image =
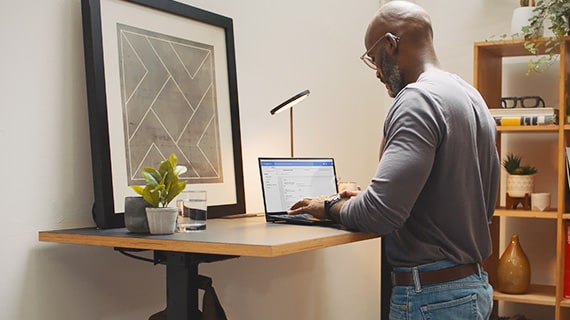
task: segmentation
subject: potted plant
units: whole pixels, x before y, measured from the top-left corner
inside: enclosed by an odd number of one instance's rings
[[[143,197],[143,199],[151,206],[146,208],[149,230],[151,234],[169,234],[174,233],[176,226],[176,221],[178,214],[178,209],[175,207],[168,207],[168,204],[179,194],[186,188],[186,181],[179,181],[179,176],[187,171],[187,167],[178,165],[178,159],[175,154],[171,154],[168,158],[162,161],[158,169],[147,167],[142,170],[142,175],[146,182],[145,187],[136,185],[131,187],[134,191]]]
[[[535,166],[525,165],[521,165],[522,157],[519,155],[513,153],[509,153],[502,163],[502,165],[506,170],[508,174],[507,179],[507,187],[506,191],[509,196],[515,198],[524,197],[531,194],[534,190],[534,176],[538,171]]]
[[[537,0],[533,12],[534,14],[527,25],[521,28],[525,41],[524,46],[530,53],[536,55],[543,51],[544,55],[535,59],[531,59],[528,64],[528,68],[529,72],[538,71],[542,70],[544,65],[548,65],[555,60],[556,56],[554,49],[560,46],[566,35],[569,35],[570,29],[570,1],[566,0]],[[547,37],[546,41],[536,41],[542,35],[541,31],[546,25],[553,32],[553,36]]]
[[[535,0],[520,0],[520,7],[515,8],[513,12],[511,23],[511,32],[514,37],[521,36],[522,30],[523,27],[529,24],[530,19],[534,16],[534,12],[533,12],[535,4]],[[543,34],[539,34],[536,36],[540,36]]]

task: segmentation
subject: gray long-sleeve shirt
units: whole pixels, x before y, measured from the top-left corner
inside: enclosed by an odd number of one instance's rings
[[[376,173],[369,186],[356,197],[346,202],[341,209],[341,222],[348,227],[381,235],[386,243],[388,261],[394,266],[411,266],[446,259],[459,263],[481,262],[491,254],[491,242],[488,225],[496,204],[500,171],[500,163],[495,145],[496,127],[484,101],[477,90],[457,76],[438,69],[431,69],[422,74],[416,82],[408,85],[398,93],[386,119],[380,160]]]

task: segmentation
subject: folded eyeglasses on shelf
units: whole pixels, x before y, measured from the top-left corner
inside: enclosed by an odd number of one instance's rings
[[[519,101],[520,103],[520,107],[525,108],[536,108],[540,107],[544,108],[545,104],[544,100],[539,96],[522,96],[518,97],[512,96],[510,97],[501,97],[500,101],[501,103],[501,108],[515,108],[519,107]]]

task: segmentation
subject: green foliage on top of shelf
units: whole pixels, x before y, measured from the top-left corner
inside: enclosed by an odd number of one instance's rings
[[[525,41],[524,47],[532,54],[536,56],[543,47],[545,55],[532,59],[528,63],[528,72],[538,72],[544,69],[544,67],[556,60],[556,54],[552,53],[555,48],[559,47],[569,31],[570,7],[570,1],[566,0],[538,0],[533,11],[534,15],[529,21],[529,25],[523,27],[522,30]],[[544,28],[545,22],[549,21],[552,24],[548,27],[555,35],[547,38],[545,42],[539,42],[535,41],[539,36]]]

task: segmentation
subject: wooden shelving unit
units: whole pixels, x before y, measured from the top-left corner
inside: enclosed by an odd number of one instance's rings
[[[502,217],[527,219],[531,223],[533,219],[548,219],[555,222],[556,242],[555,257],[555,283],[549,286],[533,284],[528,293],[518,295],[506,294],[495,291],[494,300],[535,305],[551,306],[554,310],[555,320],[564,320],[570,312],[570,299],[565,299],[563,295],[564,271],[564,226],[565,220],[570,220],[570,200],[567,196],[567,187],[565,148],[570,145],[570,124],[566,123],[566,100],[570,91],[570,36],[566,38],[556,52],[559,56],[560,70],[558,82],[559,120],[559,125],[531,126],[498,126],[497,150],[501,150],[501,140],[503,134],[545,134],[556,135],[557,139],[557,181],[551,181],[556,184],[557,202],[554,209],[546,212],[539,212],[520,210],[508,210],[497,206],[494,220],[491,229],[493,240],[493,255],[485,264],[486,268],[489,273],[491,284],[495,283],[496,277],[496,267],[500,254],[499,249],[500,225]],[[490,108],[497,106],[501,98],[502,70],[503,59],[509,57],[531,56],[524,47],[524,40],[515,40],[484,42],[477,42],[474,46],[474,85],[480,91]],[[537,41],[546,41],[541,39]]]
[[[522,303],[529,304],[534,304],[551,306],[555,306],[556,299],[555,298],[555,286],[536,285],[532,285],[528,292],[529,293],[515,295],[511,294],[506,294],[496,291],[494,293],[494,299],[497,300]]]
[[[503,208],[496,208],[494,216],[497,217],[503,216],[508,217],[528,218],[543,219],[558,219],[558,213],[553,209],[548,211],[542,212],[522,210],[511,210]]]

